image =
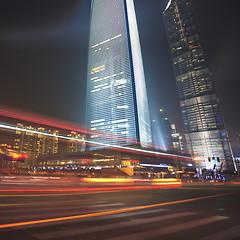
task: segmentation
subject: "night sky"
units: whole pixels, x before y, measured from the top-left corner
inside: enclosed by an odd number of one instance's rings
[[[0,11],[0,75],[1,79],[0,104],[83,124],[85,124],[86,85],[90,7],[90,0],[6,0],[2,0]],[[240,68],[239,56],[240,52],[240,44],[239,11],[237,5],[237,0],[193,0],[198,17],[205,48],[207,51],[210,68],[213,74],[214,82],[230,138],[235,151],[237,146],[236,138],[240,131],[240,112],[239,108],[240,100],[239,94]],[[183,133],[183,127],[172,65],[165,33],[162,17],[162,13],[168,0],[135,0],[135,5],[142,51],[151,115],[154,120],[160,108],[164,108],[171,122],[176,123],[179,131]]]

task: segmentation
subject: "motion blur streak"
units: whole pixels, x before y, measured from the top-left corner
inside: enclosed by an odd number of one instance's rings
[[[124,186],[122,187],[115,187],[97,188],[87,188],[61,189],[1,189],[0,192],[70,192],[87,191],[102,191],[123,190],[127,190],[150,189],[161,188],[161,186]],[[176,186],[178,187],[182,186],[182,183],[180,182],[176,182]],[[171,184],[169,184],[169,187],[172,187]],[[1,194],[0,196],[2,196]],[[166,185],[165,186],[166,188]]]
[[[82,129],[86,128],[82,126],[77,124],[74,124],[63,121],[48,117],[42,116],[37,114],[27,113],[26,112],[14,109],[0,105],[0,116],[7,117],[11,118],[35,123],[64,129],[68,130],[72,130],[84,133],[92,133],[84,130]]]
[[[130,179],[116,178],[85,178],[81,180],[84,182],[96,182],[105,183],[112,182],[110,183],[115,182],[120,182],[125,183],[125,182],[129,183],[130,181],[130,183],[134,182],[134,179]]]
[[[69,220],[86,218],[102,216],[116,214],[126,212],[134,211],[144,209],[157,207],[162,206],[171,205],[181,203],[190,202],[192,201],[204,199],[218,197],[223,196],[230,195],[233,193],[224,193],[226,194],[222,194],[207,196],[189,199],[175,201],[162,203],[149,205],[142,206],[129,208],[122,209],[109,211],[94,213],[80,215],[64,217],[57,218],[47,219],[32,221],[23,222],[6,224],[1,224],[0,227],[1,228],[17,227],[20,226],[29,225],[52,222]]]
[[[171,178],[168,179],[168,178],[164,179],[152,179],[152,181],[157,182],[179,182],[180,180],[179,179]]]
[[[112,182],[124,182],[122,183],[129,182],[150,182],[154,181],[161,182],[181,182],[179,181],[181,180],[172,178],[160,179],[133,179],[117,178],[83,178],[82,181],[85,182],[99,182],[103,183]]]
[[[178,183],[172,182],[155,182],[152,184],[158,185],[165,186],[163,185],[168,186],[172,185],[177,186],[182,186],[181,182],[176,182]]]
[[[86,131],[86,127],[77,124],[69,123],[68,122],[52,118],[43,116],[37,114],[29,113],[11,108],[4,106],[0,105],[0,116],[16,119],[35,123],[64,129],[71,130],[87,134],[96,134],[107,137],[108,138],[112,138],[122,140],[126,140],[126,139],[121,138],[112,136],[113,135],[108,135],[98,132],[93,132],[88,129]],[[152,145],[150,144],[145,144],[151,147],[156,147],[160,149],[167,150],[167,148],[159,146]],[[131,143],[136,143],[135,141],[128,140],[127,141]]]
[[[176,158],[189,161],[194,161],[194,159],[192,157],[182,156],[174,154],[157,152],[152,151],[148,150],[138,149],[127,147],[120,146],[108,144],[86,140],[72,138],[67,136],[62,135],[58,135],[58,138],[64,139],[77,141],[84,142],[90,144],[97,145],[105,147],[109,147],[115,149],[119,149],[125,151],[131,151],[135,153],[144,154],[148,154],[152,155],[167,156]],[[0,128],[2,128],[16,131],[21,131],[33,133],[38,134],[39,132],[32,130],[26,129],[22,129],[15,126],[10,125],[6,125],[2,123],[0,123]],[[48,133],[42,132],[41,131],[41,135],[51,136],[52,137],[56,137],[56,135]]]

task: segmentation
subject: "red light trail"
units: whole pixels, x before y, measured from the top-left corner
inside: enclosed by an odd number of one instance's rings
[[[62,135],[57,135],[58,138],[61,139],[73,140],[75,141],[84,142],[90,144],[97,145],[102,147],[106,147],[118,150],[132,153],[137,154],[153,155],[162,157],[166,156],[172,158],[176,158],[189,161],[193,161],[195,160],[191,157],[174,154],[159,152],[149,150],[139,149],[124,146],[120,146],[108,144],[97,142],[86,140],[72,138],[68,136]],[[12,130],[16,131],[22,131],[32,133],[39,134],[39,132],[35,130],[23,129],[16,127],[17,126],[8,125],[0,123],[0,128]],[[47,136],[51,137],[55,137],[57,136],[56,135],[46,132],[41,132],[41,134]]]
[[[16,109],[15,109],[0,105],[0,116],[24,121],[42,125],[49,126],[62,129],[74,131],[86,134],[92,134],[114,139],[121,140],[136,144],[137,142],[139,145],[139,142],[134,141],[117,137],[112,135],[105,134],[100,132],[95,132],[91,131],[85,127],[82,126],[78,124],[60,120],[48,117],[47,117],[37,114],[26,112]],[[160,149],[167,150],[167,148],[162,147],[149,144],[146,144],[150,147],[156,147]]]
[[[63,129],[71,130],[84,133],[85,134],[96,134],[96,132],[87,131],[82,129],[82,126],[75,124],[71,124],[68,122],[61,121],[51,118],[46,118],[40,115],[27,113],[19,110],[14,109],[10,109],[6,107],[0,105],[0,114],[1,116],[30,122]],[[131,153],[144,155],[165,157],[174,158],[180,159],[188,161],[194,161],[193,157],[184,156],[176,154],[167,153],[154,151],[150,150],[139,149],[130,147],[121,146],[108,144],[86,140],[72,138],[65,135],[57,135],[58,139],[72,140],[84,142],[88,144],[98,146],[110,148],[120,151]],[[39,134],[39,132],[37,131],[26,129],[22,129],[18,127],[11,125],[4,124],[0,124],[0,127],[5,129],[12,130],[17,131],[15,130],[29,132]],[[104,134],[98,134],[105,137],[110,138],[118,139],[136,143],[135,141],[128,140],[115,137]],[[51,134],[47,132],[41,132],[41,134],[51,137],[56,137],[56,135]],[[153,145],[148,145],[151,146],[158,147]]]

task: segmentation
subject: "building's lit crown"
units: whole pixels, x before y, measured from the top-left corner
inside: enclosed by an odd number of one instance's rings
[[[164,12],[167,11],[170,6],[172,2],[172,0],[169,0],[169,1],[164,11]]]

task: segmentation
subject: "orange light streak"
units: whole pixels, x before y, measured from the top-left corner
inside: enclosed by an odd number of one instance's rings
[[[177,186],[179,187],[182,186],[182,182],[155,182],[152,184],[159,185],[163,185],[161,186],[166,185],[170,185],[168,186],[172,185]]]
[[[182,182],[178,179],[172,178],[167,178],[165,179],[152,179],[152,181],[157,182]]]
[[[95,182],[102,183],[106,183],[110,182],[113,183],[117,182],[116,183],[120,182],[125,183],[125,182],[130,183],[135,181],[131,179],[117,178],[83,178],[82,181],[85,182]]]

